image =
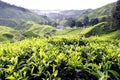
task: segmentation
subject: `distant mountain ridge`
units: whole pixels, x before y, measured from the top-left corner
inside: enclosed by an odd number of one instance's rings
[[[63,19],[68,18],[74,18],[78,16],[79,16],[85,12],[88,12],[92,10],[90,9],[86,9],[84,10],[30,10],[33,12],[38,14],[39,15],[44,15],[53,20],[54,21]]]
[[[80,15],[86,12],[88,12],[92,10],[93,9],[85,9],[83,10],[66,10],[60,11],[60,14],[62,14],[70,16],[75,16],[75,17]]]
[[[2,25],[10,27],[14,27],[18,26],[20,22],[25,21],[33,21],[39,23],[43,23],[47,22],[44,18],[39,15],[36,14],[27,9],[21,7],[17,7],[17,6],[6,3],[2,1],[0,1],[0,25]]]
[[[31,11],[38,14],[39,15],[45,15],[51,13],[58,13],[63,10],[41,10],[31,9]]]

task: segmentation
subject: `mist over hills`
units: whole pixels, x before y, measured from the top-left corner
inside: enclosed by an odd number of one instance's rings
[[[111,3],[109,4],[108,4],[96,9],[92,9],[78,10],[30,10],[33,12],[37,14],[43,16],[47,16],[45,17],[49,18],[50,21],[55,22],[57,23],[55,24],[59,24],[62,25],[60,24],[64,25],[69,24],[69,20],[71,23],[71,20],[76,20],[74,21],[82,22],[85,17],[88,17],[89,19],[89,20],[98,18],[100,21],[104,21],[109,19],[111,15],[112,10],[115,4],[116,3]]]
[[[53,21],[58,20],[67,19],[65,18],[69,19],[67,18],[73,18],[77,17],[86,12],[88,12],[92,10],[93,9],[86,9],[84,10],[30,10],[33,12],[38,14],[39,15],[44,15],[53,20]]]
[[[39,23],[44,23],[47,21],[39,15],[36,14],[27,9],[20,7],[15,6],[4,2],[2,1],[0,1],[0,25],[2,25],[12,27],[17,27],[15,26],[19,25],[20,22],[27,21],[33,21]]]

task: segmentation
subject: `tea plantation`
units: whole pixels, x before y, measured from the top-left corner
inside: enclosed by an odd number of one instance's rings
[[[82,38],[74,36],[70,36],[64,37],[56,36],[58,37],[40,38],[26,39],[20,42],[13,43],[3,44],[0,45],[0,79],[3,80],[52,80],[120,80],[120,41],[118,40],[106,40],[92,39]]]

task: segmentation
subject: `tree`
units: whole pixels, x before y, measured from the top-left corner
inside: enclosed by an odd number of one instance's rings
[[[87,16],[85,16],[83,20],[83,24],[86,26],[90,25],[89,24],[89,17]]]
[[[115,7],[113,8],[112,19],[112,29],[116,30],[119,29],[120,29],[120,0],[118,0]]]
[[[100,23],[99,22],[98,18],[94,18],[96,19],[91,19],[90,24],[93,25]]]
[[[67,20],[61,20],[59,23],[59,25],[66,27],[67,25]]]
[[[71,27],[74,27],[75,25],[75,20],[71,18],[69,18],[66,24]]]
[[[58,24],[56,22],[53,22],[52,21],[51,26],[56,27],[57,27]]]
[[[76,21],[75,24],[75,26],[80,27],[84,26],[82,25],[84,24],[80,21]]]
[[[108,21],[108,17],[104,16],[100,18],[99,21],[99,22],[103,22]]]

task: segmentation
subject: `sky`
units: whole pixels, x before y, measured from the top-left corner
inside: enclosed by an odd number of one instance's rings
[[[89,9],[87,8],[95,9],[100,7],[109,3],[115,2],[118,0],[2,0],[2,1],[12,4],[22,7],[29,9],[33,9],[44,10],[58,10],[56,9],[63,10],[77,9],[81,10],[79,9]]]

